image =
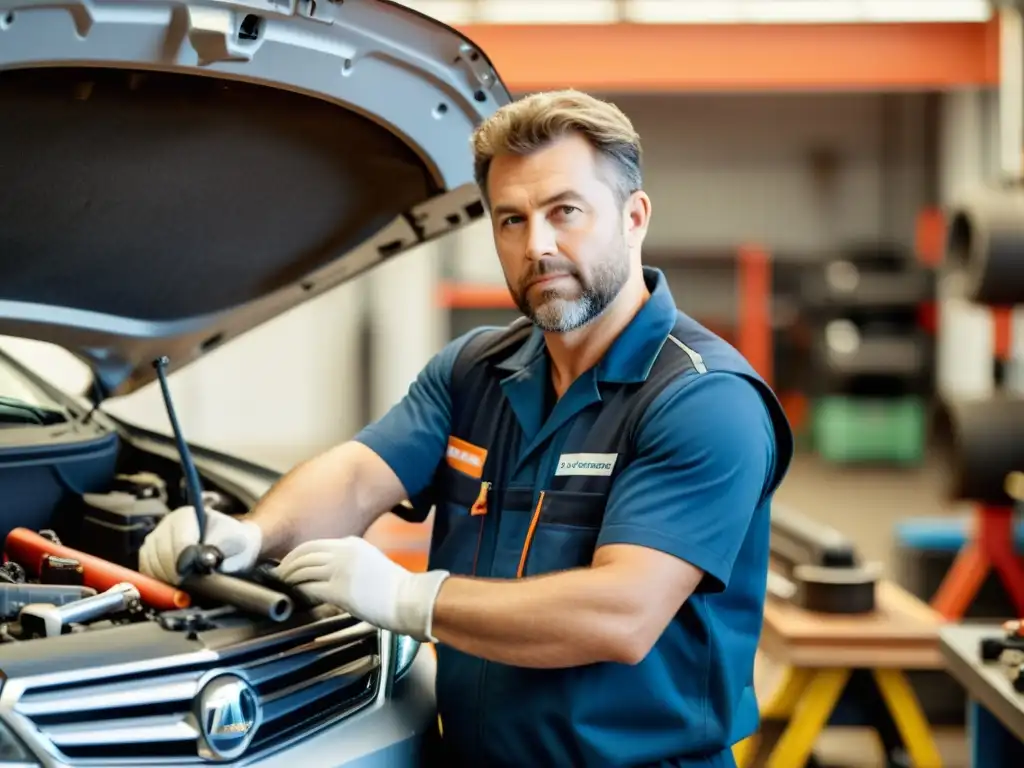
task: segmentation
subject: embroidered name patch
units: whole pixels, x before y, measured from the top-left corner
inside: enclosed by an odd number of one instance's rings
[[[562,454],[559,459],[555,475],[560,476],[584,475],[593,476],[611,476],[617,457],[616,453],[607,454],[579,453],[577,454]]]
[[[477,479],[482,477],[483,469],[487,454],[487,450],[476,446],[458,438],[449,436],[446,457],[447,462],[451,467]]]

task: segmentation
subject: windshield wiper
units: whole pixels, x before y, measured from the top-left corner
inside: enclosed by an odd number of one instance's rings
[[[0,426],[19,425],[48,426],[67,422],[67,414],[62,410],[35,405],[12,397],[0,395]]]

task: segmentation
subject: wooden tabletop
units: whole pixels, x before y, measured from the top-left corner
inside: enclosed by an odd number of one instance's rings
[[[946,625],[940,632],[940,649],[946,657],[948,671],[965,689],[970,697],[980,703],[1020,739],[1024,741],[1024,694],[1017,692],[997,662],[982,662],[980,658],[980,643],[983,638],[1004,636],[999,622],[994,624]]]
[[[880,580],[876,592],[876,610],[868,614],[842,615],[809,612],[792,603],[769,597],[765,607],[761,648],[773,660],[794,667],[934,669],[944,668],[945,664],[939,645],[939,629],[944,623],[942,617],[925,603],[892,582]]]

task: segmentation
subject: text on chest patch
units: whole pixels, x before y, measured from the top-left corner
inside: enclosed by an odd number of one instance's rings
[[[580,475],[599,476],[611,476],[617,457],[616,453],[605,454],[587,453],[577,453],[575,454],[564,454],[560,455],[555,475],[560,476]]]
[[[458,438],[450,436],[446,452],[446,459],[448,464],[455,469],[475,478],[481,478],[488,451]]]

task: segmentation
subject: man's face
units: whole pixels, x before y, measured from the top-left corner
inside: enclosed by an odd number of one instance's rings
[[[572,135],[556,141],[528,156],[499,155],[492,163],[487,180],[496,247],[509,289],[520,311],[545,331],[566,332],[580,328],[601,314],[616,297],[630,275],[630,257],[627,236],[629,217],[610,186],[612,170],[581,136]]]

